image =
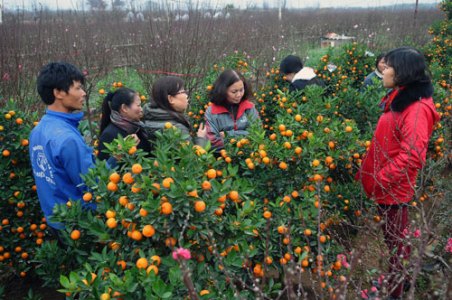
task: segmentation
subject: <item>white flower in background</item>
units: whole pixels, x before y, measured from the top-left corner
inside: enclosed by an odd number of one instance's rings
[[[330,73],[336,70],[337,68],[337,66],[331,63],[330,62],[327,66],[328,70]]]

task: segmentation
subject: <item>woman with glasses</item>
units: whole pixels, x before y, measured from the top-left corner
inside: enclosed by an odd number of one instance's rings
[[[225,70],[217,79],[209,96],[211,104],[208,108],[205,115],[207,131],[207,136],[213,146],[218,150],[224,148],[224,139],[227,138],[244,136],[248,135],[248,128],[253,120],[259,120],[259,116],[254,104],[248,100],[253,95],[249,86],[242,74],[233,70]]]
[[[144,125],[152,140],[153,139],[155,132],[163,129],[166,123],[170,123],[181,130],[183,134],[190,135],[191,129],[191,125],[185,114],[189,101],[188,93],[184,88],[184,82],[181,78],[173,76],[166,76],[157,80],[154,84],[152,90],[152,98],[149,104],[144,107]],[[203,147],[206,143],[206,131],[204,124],[200,124],[194,143]]]
[[[102,115],[100,125],[98,152],[98,158],[102,160],[108,159],[109,155],[103,151],[105,147],[104,143],[110,143],[120,135],[124,137],[131,135],[137,142],[137,148],[142,149],[147,152],[151,152],[151,145],[143,125],[145,125],[140,121],[143,115],[143,110],[141,106],[141,100],[137,92],[128,88],[119,88],[113,92],[109,92],[102,102]]]

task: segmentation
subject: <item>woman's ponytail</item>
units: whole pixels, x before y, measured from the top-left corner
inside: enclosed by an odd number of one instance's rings
[[[110,118],[111,112],[111,101],[114,95],[114,92],[109,92],[105,98],[104,99],[102,105],[102,110],[100,126],[100,130],[99,137],[105,129],[110,123],[111,122]]]

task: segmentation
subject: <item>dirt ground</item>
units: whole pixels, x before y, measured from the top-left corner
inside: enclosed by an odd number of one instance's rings
[[[2,274],[0,277],[0,281],[5,289],[3,296],[0,293],[0,300],[10,300],[12,299],[17,300],[28,299],[57,300],[65,300],[65,295],[61,293],[57,292],[55,288],[45,287],[44,288],[43,283],[40,279],[32,278],[20,279],[16,276],[12,274]],[[27,297],[29,293],[33,295],[33,297]]]

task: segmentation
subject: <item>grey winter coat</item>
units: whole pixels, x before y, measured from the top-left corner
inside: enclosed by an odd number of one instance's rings
[[[148,104],[144,106],[144,115],[143,119],[144,127],[149,135],[151,142],[155,137],[155,132],[162,130],[167,122],[171,123],[172,125],[181,130],[182,134],[189,136],[188,140],[189,140],[195,144],[204,147],[208,141],[204,138],[196,137],[193,140],[190,134],[190,124],[187,118],[175,112],[171,112],[157,107],[152,106]]]

